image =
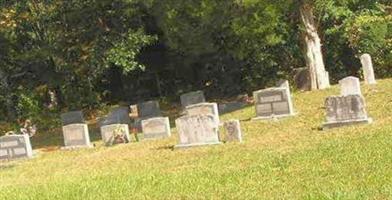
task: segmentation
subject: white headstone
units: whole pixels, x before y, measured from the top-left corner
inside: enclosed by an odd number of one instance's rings
[[[154,117],[156,118],[152,118],[144,120],[141,122],[143,134],[144,134],[144,139],[155,139],[166,138],[171,136],[171,133],[169,119],[168,117]]]
[[[70,125],[63,126],[63,133],[65,149],[79,148],[84,147],[92,147],[92,145],[90,141],[89,133],[87,124],[68,124]]]
[[[371,56],[368,54],[364,54],[360,57],[364,74],[364,79],[366,84],[376,84],[376,82],[373,65]]]
[[[181,117],[176,120],[176,127],[178,131],[179,139],[179,144],[175,147],[182,148],[196,146],[220,144],[218,132],[218,127],[216,123],[213,115],[192,115],[190,116],[186,115]]]
[[[351,76],[349,77],[347,77],[339,81],[340,86],[341,90],[341,94],[342,96],[353,95],[362,95],[361,91],[360,82],[358,78]]]
[[[217,103],[200,103],[198,104],[191,105],[186,107],[186,114],[189,115],[213,115],[215,120],[218,126],[220,123],[218,106]]]

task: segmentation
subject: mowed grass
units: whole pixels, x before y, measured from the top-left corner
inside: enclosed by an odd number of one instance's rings
[[[367,102],[369,115],[375,120],[372,125],[362,125],[322,131],[318,130],[324,119],[324,100],[327,96],[340,93],[338,87],[323,91],[294,93],[294,100],[297,116],[277,121],[249,121],[255,114],[254,108],[250,107],[222,116],[221,120],[240,119],[244,136],[244,143],[229,143],[221,145],[173,151],[171,147],[177,143],[177,135],[173,129],[174,134],[170,139],[158,141],[145,141],[106,148],[99,140],[95,141],[96,148],[73,151],[47,150],[54,148],[43,147],[39,149],[37,157],[31,160],[23,160],[0,164],[0,200],[39,199],[80,199],[87,200],[110,199],[392,199],[392,79],[379,80],[378,86],[363,86],[362,90]],[[61,132],[44,134],[49,144],[50,137],[61,139]]]

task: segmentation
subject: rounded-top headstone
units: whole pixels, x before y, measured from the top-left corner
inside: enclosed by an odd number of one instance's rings
[[[362,95],[361,91],[359,78],[351,76],[349,76],[339,81],[339,82],[341,89],[341,94],[342,96],[355,95]]]
[[[376,84],[376,82],[373,65],[371,56],[368,54],[363,54],[360,58],[364,74],[364,79],[366,84]]]

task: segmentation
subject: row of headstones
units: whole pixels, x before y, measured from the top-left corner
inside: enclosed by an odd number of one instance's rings
[[[220,124],[218,107],[216,103],[205,103],[205,98],[202,91],[196,91],[181,96],[181,102],[186,114],[175,121],[178,130],[180,142],[176,147],[186,147],[221,143],[218,132]],[[363,123],[371,123],[372,119],[367,116],[365,100],[361,92],[359,79],[355,77],[348,77],[340,81],[341,92],[340,96],[332,96],[327,98],[325,102],[326,112],[326,122],[322,124],[324,129]],[[264,119],[284,117],[295,115],[294,108],[291,97],[288,81],[281,81],[277,87],[265,89],[254,92],[255,106],[257,117],[254,119]],[[171,136],[170,129],[169,119],[161,116],[158,102],[152,101],[138,105],[138,112],[139,118],[145,138],[164,138]],[[107,145],[130,141],[129,128],[130,121],[128,108],[120,107],[112,111],[106,119],[101,122],[101,133],[103,141]],[[84,121],[82,112],[78,111],[62,114],[63,129],[65,148],[91,147],[87,124]],[[0,137],[0,159],[5,159],[25,157],[31,157],[33,156],[30,140],[28,135],[11,135]],[[224,126],[227,132],[226,137],[227,141],[233,140],[242,141],[240,125],[238,120],[225,122]],[[365,77],[365,83],[370,84],[376,84],[371,58],[368,54],[364,54],[361,58]]]
[[[341,91],[339,96],[333,96],[327,97],[325,101],[326,115],[326,122],[322,124],[323,129],[327,129],[341,126],[365,123],[371,123],[372,119],[367,116],[365,99],[361,92],[360,82],[358,78],[350,76],[339,81]],[[288,81],[284,81],[283,84],[281,82],[278,87],[261,90],[254,92],[256,115],[258,116],[253,120],[264,119],[271,119],[291,116],[295,115],[294,109],[288,84]]]
[[[219,141],[218,128],[220,124],[218,107],[216,103],[206,103],[203,91],[197,91],[181,95],[181,102],[186,114],[175,121],[180,134],[180,144],[176,147],[181,147],[206,144],[213,140]],[[168,117],[162,117],[159,102],[155,101],[150,101],[137,104],[137,110],[138,116],[136,126],[140,123],[144,139],[160,139],[170,137],[171,133],[170,123]],[[127,143],[131,141],[129,130],[130,120],[128,107],[116,107],[104,119],[99,122],[100,130],[102,139],[105,145],[110,146],[119,143]],[[64,139],[64,149],[89,148],[93,146],[90,140],[88,126],[84,119],[82,111],[73,111],[61,115],[63,137]],[[26,135],[8,135],[0,138],[0,159],[31,158],[33,153],[29,137]],[[239,119],[223,123],[226,130],[226,141],[234,141],[232,140],[242,141]],[[199,123],[193,123],[195,118],[201,120],[195,120]],[[212,123],[203,123],[209,120]]]

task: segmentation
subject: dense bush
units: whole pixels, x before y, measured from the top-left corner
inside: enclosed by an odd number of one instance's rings
[[[177,97],[180,93],[197,89],[204,89],[209,97],[233,96],[237,94],[272,85],[279,78],[291,78],[292,69],[305,66],[301,48],[302,40],[298,4],[304,1],[282,0],[228,0],[222,1],[212,0],[73,0],[1,1],[0,6],[0,102],[1,120],[13,121],[25,118],[39,118],[46,113],[55,113],[65,110],[99,107],[103,104],[123,101],[131,103],[153,98]],[[369,53],[373,56],[377,77],[390,77],[392,70],[392,6],[390,1],[348,0],[314,0],[315,14],[323,44],[323,51],[327,69],[331,75],[332,81],[336,81],[347,75],[361,75],[359,56],[363,53]],[[56,102],[51,102],[49,93],[55,94]],[[47,106],[56,103],[55,108]]]

